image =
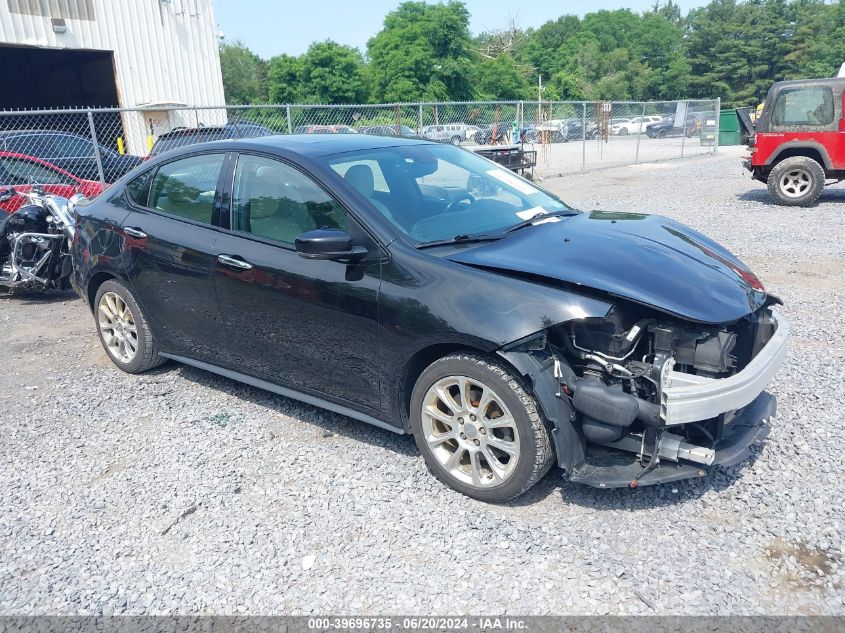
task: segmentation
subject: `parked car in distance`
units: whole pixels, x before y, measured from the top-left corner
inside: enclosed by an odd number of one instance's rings
[[[80,192],[88,198],[94,198],[102,192],[104,186],[98,181],[80,179],[66,171],[34,157],[8,152],[0,152],[0,190],[30,191],[34,185],[39,185],[45,193],[69,198]],[[15,196],[0,203],[0,210],[10,215],[28,202],[21,196]]]
[[[589,140],[594,139],[598,133],[598,127],[593,121],[587,121],[586,134],[583,131],[583,123],[582,119],[576,118],[570,118],[566,119],[559,119],[549,120],[535,127],[538,138],[538,142],[553,143],[568,142],[572,140],[580,140],[585,138]]]
[[[472,140],[479,129],[477,126],[464,124],[449,124],[445,125],[431,125],[427,126],[422,129],[422,136],[425,138],[442,142],[448,142],[457,145],[467,140]]]
[[[665,117],[662,121],[650,124],[645,128],[646,135],[651,138],[656,138],[661,139],[669,137],[676,137],[685,136],[689,138],[699,135],[706,117],[705,113],[688,113],[685,118],[685,123],[676,125],[674,116]]]
[[[511,126],[509,123],[499,122],[481,128],[474,134],[473,139],[478,145],[494,145],[492,144],[502,145],[511,143]]]
[[[387,136],[417,137],[417,134],[415,130],[406,125],[377,125],[373,126],[366,126],[358,129],[358,132],[365,134]]]
[[[100,180],[94,143],[90,139],[74,134],[61,131],[27,130],[10,130],[0,132],[0,150],[35,157],[66,171],[79,179]],[[116,180],[142,162],[142,157],[131,155],[122,155],[99,144],[98,149],[106,183]]]
[[[814,204],[823,191],[827,179],[839,181],[845,179],[845,112],[839,109],[845,101],[845,78],[833,78],[773,83],[768,93],[763,111],[756,123],[756,131],[748,144],[752,155],[743,163],[754,179],[766,183],[771,199],[780,204],[791,206],[806,206]]]
[[[236,138],[245,138],[265,136],[275,134],[272,130],[250,121],[230,121],[223,126],[202,126],[195,128],[179,127],[158,136],[148,156],[152,157],[176,148],[199,143]]]
[[[634,213],[578,212],[538,186],[462,148],[423,140],[341,134],[285,136],[233,140],[181,149],[158,157],[112,186],[109,195],[77,208],[78,223],[73,244],[73,285],[93,310],[97,332],[110,359],[124,372],[140,373],[171,359],[359,419],[398,433],[411,433],[433,474],[460,492],[495,503],[523,494],[557,462],[565,479],[600,487],[632,487],[703,476],[709,466],[738,464],[749,455],[748,445],[766,436],[775,398],[764,391],[786,352],[787,322],[774,308],[779,302],[738,258],[705,236],[667,218]]]
[[[624,136],[630,134],[635,134],[639,131],[645,131],[648,125],[661,122],[662,117],[657,115],[649,115],[645,116],[640,116],[613,122],[610,127],[610,134]]]
[[[293,129],[293,134],[305,134],[328,133],[334,134],[343,133],[359,133],[355,129],[347,125],[304,125],[302,126],[298,126]]]

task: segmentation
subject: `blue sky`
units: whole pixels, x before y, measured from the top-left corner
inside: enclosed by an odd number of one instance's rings
[[[304,52],[313,41],[332,39],[364,50],[368,39],[381,28],[384,16],[398,5],[401,0],[364,0],[357,2],[341,0],[213,0],[215,18],[220,29],[228,41],[241,40],[261,57],[267,58],[283,53],[298,55]],[[514,17],[521,28],[536,27],[565,13],[583,14],[592,11],[625,7],[638,11],[648,10],[653,4],[653,0],[591,0],[587,2],[571,0],[530,0],[526,2],[515,2],[511,0],[465,0],[471,15],[471,32],[476,34],[482,31],[505,26],[510,17]],[[706,0],[679,0],[679,4],[685,13],[692,8],[706,4]]]

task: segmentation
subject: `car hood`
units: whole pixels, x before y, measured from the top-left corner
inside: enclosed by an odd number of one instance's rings
[[[705,323],[725,323],[734,321],[756,310],[765,303],[767,296],[760,281],[739,259],[707,237],[683,225],[662,216],[594,211],[524,228],[500,240],[465,249],[448,255],[449,260],[506,274],[526,275],[600,291],[657,309],[688,320]]]

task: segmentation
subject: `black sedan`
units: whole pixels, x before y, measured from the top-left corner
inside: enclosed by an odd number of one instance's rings
[[[401,138],[360,135],[297,135],[210,143],[175,150],[138,168],[89,205],[76,206],[78,226],[73,244],[74,286],[91,307],[102,343],[113,362],[125,372],[140,373],[171,359],[356,418],[398,433],[412,433],[431,471],[451,487],[482,500],[501,501],[524,493],[556,463],[567,479],[601,487],[638,486],[703,475],[708,465],[737,463],[748,455],[748,445],[766,434],[775,399],[764,391],[785,353],[788,325],[773,307],[778,302],[740,260],[708,238],[664,217],[633,214],[575,211],[548,192],[481,157],[454,146]]]
[[[99,145],[95,145],[90,139],[75,134],[59,131],[29,130],[13,130],[0,133],[0,150],[36,157],[68,172],[80,179],[89,180],[100,180],[100,167],[102,167],[102,176],[106,183],[115,181],[142,162],[142,157],[131,155],[123,155]]]

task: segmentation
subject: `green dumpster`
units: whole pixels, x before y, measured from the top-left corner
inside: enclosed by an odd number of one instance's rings
[[[719,146],[732,145],[741,145],[741,130],[739,118],[736,109],[730,109],[728,110],[721,110],[719,120]]]

